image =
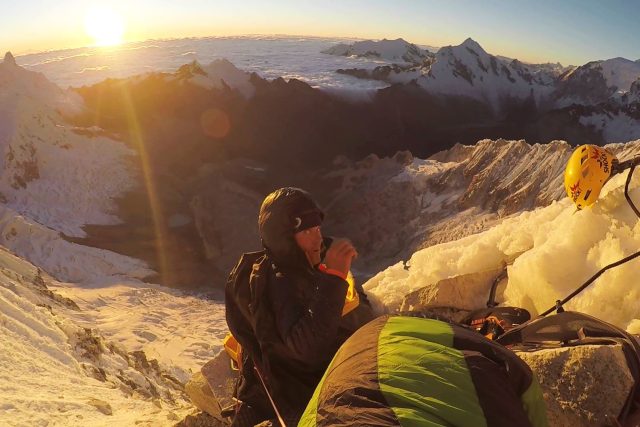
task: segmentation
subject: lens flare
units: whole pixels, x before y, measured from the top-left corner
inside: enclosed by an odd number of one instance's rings
[[[219,139],[227,136],[231,128],[231,124],[228,115],[222,110],[216,108],[212,108],[204,111],[201,115],[200,121],[202,129],[205,135],[215,139]]]
[[[156,256],[160,276],[164,284],[171,283],[173,279],[171,267],[166,249],[168,240],[167,223],[162,211],[162,207],[158,191],[156,187],[155,174],[154,174],[136,109],[131,94],[126,87],[123,87],[121,93],[122,105],[126,112],[129,132],[133,143],[137,146],[140,158],[142,171],[152,217],[154,227]]]

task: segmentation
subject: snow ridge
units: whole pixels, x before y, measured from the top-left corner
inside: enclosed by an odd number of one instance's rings
[[[390,40],[385,39],[378,41],[367,40],[363,41],[359,41],[352,44],[347,44],[341,43],[322,51],[322,53],[339,56],[352,56],[384,59],[391,62],[400,63],[407,63],[417,65],[421,64],[424,60],[432,57],[432,53],[425,49],[420,48],[414,44],[409,43],[401,38]]]
[[[515,60],[507,63],[488,53],[475,41],[469,38],[459,45],[443,47],[437,53],[435,59],[428,69],[423,69],[417,81],[419,85],[431,92],[446,95],[466,96],[480,100],[499,110],[502,102],[510,98],[517,99],[524,99],[531,98],[538,104],[553,92],[553,76],[544,69],[537,69],[530,67]]]

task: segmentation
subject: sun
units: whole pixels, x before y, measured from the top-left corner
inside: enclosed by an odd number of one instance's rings
[[[85,19],[85,30],[88,35],[93,38],[95,46],[113,46],[121,43],[124,35],[124,22],[121,16],[109,7],[103,6],[88,9]]]

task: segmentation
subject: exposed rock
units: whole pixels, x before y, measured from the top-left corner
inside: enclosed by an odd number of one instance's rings
[[[99,360],[101,356],[105,351],[104,341],[102,337],[96,334],[94,330],[90,328],[84,328],[78,332],[75,338],[76,340],[75,346],[80,352],[81,356],[95,362]]]
[[[400,309],[402,311],[423,311],[426,309],[440,307],[454,307],[458,310],[472,310],[480,308],[485,305],[492,285],[505,269],[501,268],[462,275],[442,280],[434,284],[428,285],[405,296]]]
[[[603,75],[601,67],[598,65],[603,61],[593,61],[568,72],[561,76],[559,83],[554,95],[556,97],[558,105],[568,105],[572,102],[578,103],[595,104],[606,101],[615,91],[615,88],[611,88],[607,86],[607,82]]]
[[[24,144],[20,144],[16,150],[10,145],[5,156],[5,166],[7,170],[11,170],[13,174],[10,178],[11,185],[13,189],[26,188],[28,183],[39,178],[40,174],[38,163],[38,156],[36,148],[32,141]]]
[[[203,412],[207,416],[197,415],[190,419],[183,420],[183,422],[196,423],[201,422],[205,424],[184,424],[184,426],[214,426],[225,425],[226,420],[222,415],[222,410],[232,407],[235,403],[232,397],[235,387],[237,376],[237,372],[231,370],[229,357],[223,349],[218,355],[208,362],[202,367],[201,372],[195,373],[185,387],[185,391],[195,406]]]
[[[190,63],[182,65],[176,72],[176,77],[180,79],[189,79],[195,75],[199,75],[206,76],[206,72],[202,68],[202,66],[195,60]]]
[[[395,161],[403,166],[407,166],[413,163],[414,159],[414,158],[411,152],[407,150],[402,150],[404,151],[399,151],[392,157]]]
[[[15,59],[11,52],[9,51],[5,54],[4,58],[4,62],[5,64],[16,65]]]
[[[225,351],[220,351],[218,355],[208,362],[202,367],[201,372],[208,384],[213,395],[222,410],[231,406],[236,402],[232,398],[235,387],[237,378],[237,372],[231,370],[229,358]]]
[[[528,364],[536,375],[541,385],[547,407],[547,412],[550,426],[559,427],[578,427],[612,425],[612,420],[617,418],[633,385],[633,378],[627,366],[621,346],[598,345],[583,345],[583,346],[546,349],[533,352],[516,352]]]
[[[348,75],[361,79],[368,79],[382,81],[389,83],[396,83],[395,79],[400,77],[403,73],[412,72],[418,76],[419,68],[414,64],[404,65],[393,64],[389,65],[377,66],[372,70],[356,68],[348,69],[338,69],[336,73]],[[430,65],[430,60],[426,60],[422,67]]]
[[[473,153],[458,167],[443,175],[440,181],[443,185],[461,172],[468,183],[466,191],[459,201],[461,208],[479,206],[498,213],[502,216],[547,205],[564,196],[562,178],[566,162],[572,151],[570,145],[560,141],[554,141],[549,144],[532,146],[523,141],[507,141],[501,139],[490,142],[486,140],[478,142]],[[531,167],[534,165],[544,165],[544,167]]]
[[[207,380],[201,372],[196,372],[185,386],[185,391],[191,400],[192,403],[199,409],[218,419],[221,417],[221,409],[209,385]]]
[[[213,417],[205,412],[200,412],[193,415],[189,415],[179,422],[173,427],[224,427],[230,425]]]
[[[376,155],[371,155],[361,161],[356,163],[355,167],[336,172],[335,176],[342,177],[342,188],[334,194],[333,201],[324,207],[327,215],[323,229],[331,235],[349,237],[362,255],[358,260],[355,268],[365,270],[375,270],[396,260],[396,257],[403,257],[411,248],[411,237],[416,233],[415,222],[420,215],[421,210],[419,189],[409,180],[396,179],[402,172],[404,167],[400,162],[390,158],[379,159]]]
[[[97,367],[93,365],[86,363],[81,364],[81,365],[89,375],[98,380],[102,382],[106,382],[107,380],[107,376],[106,372],[103,368]]]
[[[88,402],[89,404],[93,406],[101,412],[106,415],[113,415],[113,411],[110,404],[102,400],[94,398],[91,398]]]
[[[141,350],[137,350],[129,353],[131,359],[133,363],[133,367],[137,370],[143,373],[148,374],[154,374],[160,377],[161,371],[158,361],[155,359],[148,360],[145,352]]]

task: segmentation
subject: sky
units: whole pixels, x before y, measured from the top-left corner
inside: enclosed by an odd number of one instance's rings
[[[17,54],[92,45],[96,42],[85,30],[85,21],[90,9],[107,4],[123,19],[125,41],[138,41],[153,38],[163,38],[255,34],[287,34],[376,39],[401,37],[412,43],[435,46],[457,45],[469,37],[479,42],[489,53],[511,57],[530,62],[560,62],[564,65],[581,65],[591,60],[606,59],[620,56],[634,60],[640,59],[640,26],[635,22],[640,13],[640,1],[567,0],[563,1],[433,0],[344,0],[340,1],[294,0],[242,0],[228,1],[206,0],[56,0],[0,0],[0,53],[9,50]]]

